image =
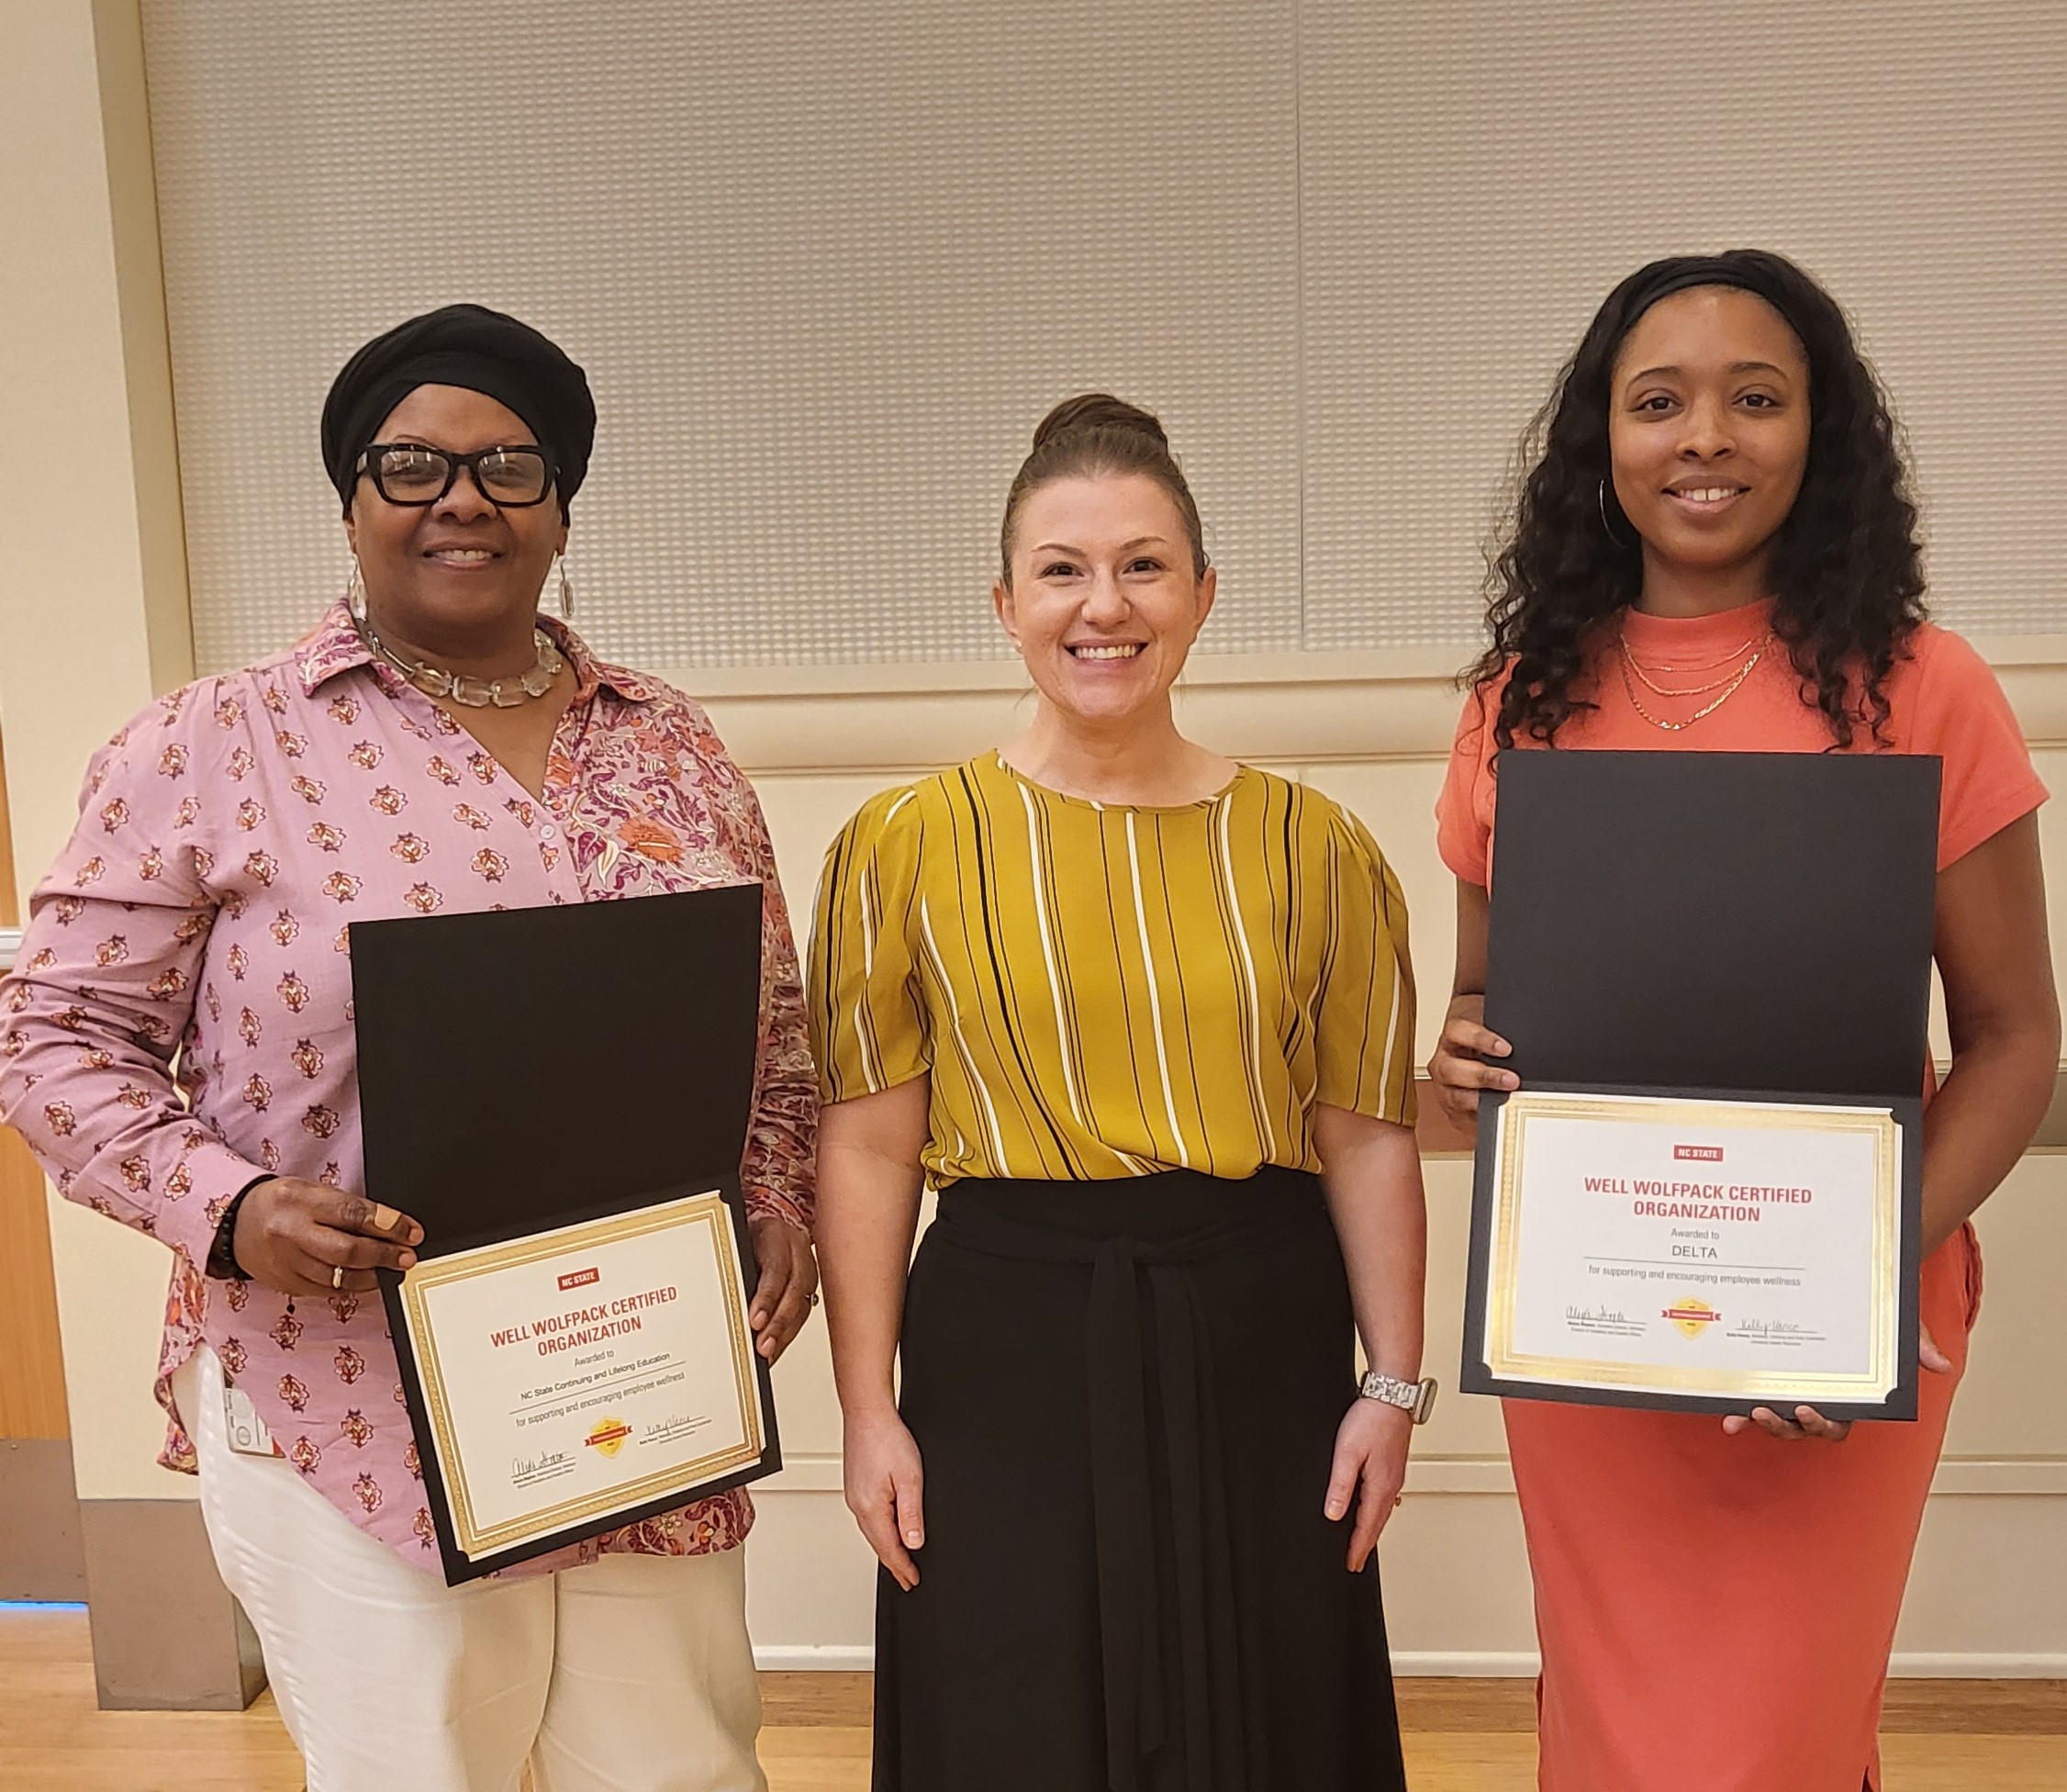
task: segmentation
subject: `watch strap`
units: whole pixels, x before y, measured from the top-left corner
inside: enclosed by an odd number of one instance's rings
[[[1409,1413],[1416,1426],[1425,1423],[1433,1410],[1438,1384],[1433,1377],[1424,1377],[1419,1382],[1406,1381],[1374,1370],[1366,1373],[1359,1385],[1360,1396],[1398,1407]]]

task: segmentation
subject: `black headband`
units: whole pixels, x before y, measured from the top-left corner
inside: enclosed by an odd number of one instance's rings
[[[1775,310],[1806,349],[1811,335],[1798,313],[1797,297],[1770,269],[1746,255],[1676,257],[1655,263],[1633,276],[1626,310],[1630,327],[1659,301],[1677,293],[1695,287],[1722,286],[1746,291],[1762,299]]]
[[[397,404],[418,386],[430,384],[461,386],[495,398],[520,418],[554,462],[556,493],[564,512],[583,481],[593,445],[596,420],[593,399],[582,369],[541,332],[513,318],[475,305],[452,305],[408,320],[363,346],[338,374],[322,410],[321,441],[324,464],[345,508],[350,509],[361,454]]]

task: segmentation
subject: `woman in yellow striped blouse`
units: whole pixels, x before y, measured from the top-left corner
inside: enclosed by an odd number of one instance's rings
[[[867,802],[830,849],[820,892],[810,998],[823,1092],[819,1243],[845,1430],[846,1495],[879,1560],[875,1787],[888,1792],[1379,1792],[1403,1785],[1373,1549],[1396,1500],[1417,1410],[1425,1219],[1412,1127],[1413,1005],[1402,898],[1379,849],[1353,816],[1302,784],[1222,759],[1178,734],[1168,693],[1214,598],[1196,508],[1156,419],[1094,395],[1055,409],[1008,495],[996,607],[1037,692],[1032,726],[1008,746]],[[911,1259],[922,1182],[941,1192],[937,1218]],[[1358,1394],[1354,1332],[1375,1367]]]

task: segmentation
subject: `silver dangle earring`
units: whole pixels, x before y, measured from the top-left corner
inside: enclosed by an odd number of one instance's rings
[[[353,554],[346,595],[348,608],[355,623],[363,625],[366,620],[366,597],[360,564]]]
[[[1605,507],[1605,480],[1602,479],[1597,486],[1597,503],[1604,532],[1611,543],[1619,547],[1627,545],[1626,542],[1617,533],[1609,518]]]
[[[555,558],[558,570],[557,588],[557,603],[558,612],[561,620],[571,623],[574,600],[572,589],[565,569],[564,554]]]

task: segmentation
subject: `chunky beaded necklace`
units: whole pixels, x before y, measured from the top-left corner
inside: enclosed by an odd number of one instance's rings
[[[368,620],[359,619],[358,628],[370,648],[413,686],[434,699],[443,698],[470,708],[515,708],[546,694],[567,662],[543,628],[534,628],[535,666],[511,678],[491,680],[458,674],[422,661],[405,660],[383,643]]]

